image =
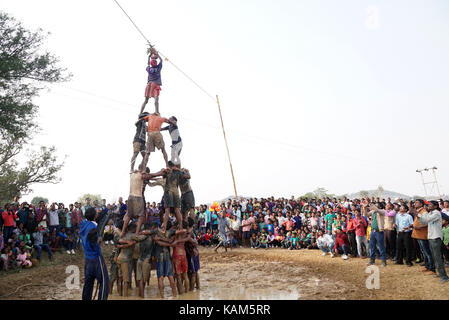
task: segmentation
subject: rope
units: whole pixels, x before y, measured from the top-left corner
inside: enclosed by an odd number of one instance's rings
[[[150,42],[143,33],[134,22],[132,19],[116,0],[114,0],[114,1],[127,17],[137,30],[142,36],[150,46],[151,47],[153,47]]]
[[[231,136],[249,139],[253,139],[264,143],[269,142],[273,143],[276,146],[284,146],[288,149],[294,148],[293,149],[309,151],[314,153],[333,158],[352,160],[366,165],[378,167],[380,169],[391,167],[391,163],[375,162],[368,159],[362,159],[355,156],[337,152],[331,152],[317,149],[297,144],[294,144],[256,135],[249,134],[249,133],[234,129],[227,133]],[[114,107],[110,104],[106,105],[95,102],[79,97],[72,96],[58,92],[55,94],[80,101],[88,101],[90,104],[103,107],[106,109],[111,109],[130,114],[135,114],[129,108],[125,108],[124,105],[134,107],[135,105],[130,103],[99,95],[98,94],[75,88],[64,85],[62,85],[63,88],[107,101],[113,102],[123,107]],[[187,117],[184,117],[183,119],[196,124],[216,130],[220,130],[220,127],[211,124]]]
[[[216,102],[215,97],[211,94],[208,92],[191,77],[179,67],[170,60],[160,51],[158,51],[159,55],[161,56],[189,80],[204,93],[211,99],[215,102]],[[136,29],[150,46],[150,47],[154,47],[153,46],[148,39],[132,19],[118,2],[119,1],[115,0],[114,1],[127,17],[134,26]]]

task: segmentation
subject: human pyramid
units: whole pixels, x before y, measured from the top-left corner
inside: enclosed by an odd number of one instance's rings
[[[112,293],[114,282],[117,282],[118,293],[128,297],[131,286],[132,271],[134,271],[136,284],[139,288],[139,296],[143,298],[145,285],[149,285],[151,270],[156,268],[160,295],[164,298],[164,278],[168,277],[173,296],[200,288],[198,271],[200,267],[197,245],[193,232],[195,200],[190,184],[190,174],[188,170],[181,167],[180,155],[182,148],[182,143],[177,124],[177,118],[173,116],[168,119],[160,116],[159,109],[159,96],[161,89],[161,78],[162,60],[157,51],[151,46],[147,66],[148,81],[145,91],[145,100],[141,108],[136,126],[136,132],[133,142],[133,155],[131,161],[130,184],[130,192],[128,200],[128,210],[122,221],[118,223],[114,238],[115,247],[111,263],[111,278],[110,293]],[[162,186],[164,190],[162,202],[164,207],[160,215],[161,227],[156,223],[149,225],[144,223],[146,202],[144,196],[146,185],[153,186]],[[150,154],[157,149],[161,150],[167,167],[155,173],[151,173],[147,165]],[[172,141],[170,162],[168,159],[163,138],[161,131],[168,130]],[[155,112],[151,114],[144,110],[150,98],[155,98]],[[138,170],[134,170],[136,159],[140,152],[143,158]],[[169,221],[170,213],[174,213],[176,220]],[[163,123],[169,125],[161,129]],[[169,254],[172,246],[173,254]]]

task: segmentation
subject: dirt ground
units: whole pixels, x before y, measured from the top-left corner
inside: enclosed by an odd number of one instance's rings
[[[416,265],[410,268],[404,265],[394,265],[391,261],[385,269],[378,263],[380,275],[380,289],[367,289],[365,284],[369,274],[365,273],[367,260],[357,259],[343,260],[339,257],[322,256],[319,250],[305,250],[291,251],[280,249],[235,249],[226,253],[222,250],[217,254],[210,248],[200,248],[201,266],[200,274],[201,282],[201,289],[173,298],[167,280],[165,282],[165,299],[203,299],[236,299],[240,300],[251,299],[280,299],[287,300],[306,299],[310,300],[379,299],[395,300],[400,299],[426,300],[433,299],[448,299],[449,283],[440,284],[438,280],[421,272],[422,267]],[[81,289],[68,290],[65,283],[68,276],[65,269],[69,265],[77,265],[80,269],[80,283],[82,288],[84,259],[81,251],[74,255],[63,253],[56,253],[53,263],[48,261],[44,251],[41,265],[35,268],[0,273],[0,299],[32,299],[36,300],[57,299],[74,300],[81,299]],[[158,299],[155,271],[151,276],[150,285],[145,291],[145,299]],[[126,299],[118,295],[115,288],[109,300]],[[102,249],[107,261],[112,247],[107,246]],[[139,299],[134,288],[127,299]]]

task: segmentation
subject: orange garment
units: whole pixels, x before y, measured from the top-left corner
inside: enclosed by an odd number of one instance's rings
[[[151,114],[144,118],[144,119],[148,121],[148,127],[147,131],[150,132],[159,132],[163,123],[167,121],[167,119]]]
[[[412,233],[411,237],[415,239],[426,240],[428,239],[428,226],[423,226],[419,221],[417,214],[415,216],[413,227],[414,227]],[[423,215],[428,214],[427,210],[424,208],[420,208],[417,212]],[[416,227],[424,227],[421,229],[416,229]]]

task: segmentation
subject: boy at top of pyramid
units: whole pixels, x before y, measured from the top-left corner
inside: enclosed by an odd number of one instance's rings
[[[146,69],[148,73],[148,77],[147,84],[145,91],[145,99],[143,103],[139,114],[143,113],[144,109],[150,98],[155,98],[155,112],[159,114],[159,97],[161,89],[162,84],[161,79],[162,59],[159,55],[157,51],[152,47],[150,50],[150,55],[148,61],[148,65]],[[159,63],[157,61],[159,58]]]

